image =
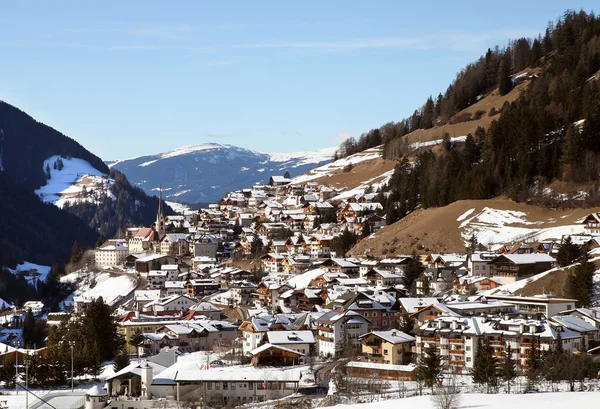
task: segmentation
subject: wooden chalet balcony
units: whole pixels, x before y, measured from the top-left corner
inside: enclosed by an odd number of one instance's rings
[[[438,342],[440,341],[433,337],[422,337],[421,340],[423,342]]]
[[[463,339],[461,338],[450,338],[448,339],[449,343],[460,343],[460,344],[464,343]]]
[[[453,349],[455,350],[450,350],[450,354],[455,355],[464,355],[465,350],[463,349]]]
[[[329,338],[321,335],[316,335],[316,339],[328,342],[332,342],[334,341],[333,338]]]
[[[322,326],[317,326],[317,330],[320,330],[326,332],[333,333],[333,329],[328,327]]]
[[[487,342],[489,343],[487,344],[494,346],[503,346],[503,342],[498,340],[491,340]]]
[[[531,347],[531,343],[519,343],[519,347],[524,348],[529,348]]]
[[[464,361],[460,360],[451,360],[449,361],[450,365],[460,366],[464,366]]]
[[[502,357],[504,356],[504,352],[500,350],[501,351],[497,351],[493,352],[493,356],[498,357]]]
[[[439,317],[436,315],[425,315],[423,319],[425,320],[423,321],[432,321]]]

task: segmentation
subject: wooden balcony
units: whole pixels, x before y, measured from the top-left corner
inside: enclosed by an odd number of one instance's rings
[[[317,326],[317,330],[319,330],[325,332],[333,333],[333,329],[328,327],[321,326]]]
[[[449,338],[449,342],[452,343],[462,343],[460,344],[464,343],[464,342],[462,338]]]
[[[328,342],[332,342],[334,341],[333,338],[329,338],[321,335],[316,335],[315,337],[316,339]]]
[[[464,355],[465,350],[463,349],[453,349],[455,350],[450,350],[450,354],[457,355]]]
[[[496,340],[491,340],[487,341],[489,345],[494,346],[503,346],[504,343],[502,341]]]
[[[438,342],[440,341],[435,338],[431,337],[422,337],[421,340],[423,342]]]

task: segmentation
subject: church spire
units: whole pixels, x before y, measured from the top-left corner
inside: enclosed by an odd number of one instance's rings
[[[160,237],[164,235],[165,233],[165,220],[163,212],[163,207],[162,190],[162,186],[160,186],[159,189],[159,203],[156,224],[156,230],[159,236]]]

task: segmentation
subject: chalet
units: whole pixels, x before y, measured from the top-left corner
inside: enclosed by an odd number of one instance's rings
[[[285,235],[286,230],[288,230],[288,226],[284,223],[261,223],[255,230],[257,234],[268,238],[281,237]]]
[[[417,369],[417,365],[399,365],[375,363],[359,361],[352,361],[347,363],[348,374],[353,378],[373,380],[405,381],[412,381],[416,380]]]
[[[309,249],[309,253],[312,258],[322,258],[329,257],[331,254],[332,249],[331,249],[333,238],[333,236],[321,235],[315,234],[309,238],[307,244]]]
[[[353,276],[358,274],[359,270],[359,266],[351,261],[346,260],[342,258],[330,258],[321,263],[320,267],[324,270],[329,273],[344,273],[349,276]]]
[[[285,250],[288,254],[293,255],[297,254],[301,255],[305,253],[306,242],[303,234],[298,236],[293,236],[286,239],[286,250]]]
[[[289,184],[292,180],[283,176],[271,176],[269,180],[269,185],[274,186],[281,186]]]
[[[246,281],[237,281],[229,283],[230,293],[230,303],[232,307],[245,306],[251,305],[253,301],[253,297],[257,290],[257,285],[253,283]]]
[[[367,333],[370,320],[353,311],[346,311],[342,312],[336,311],[332,311],[324,314],[315,321],[317,325],[317,333],[316,337],[318,344],[318,350],[320,355],[325,356],[337,356],[342,353],[347,355],[353,351],[359,351],[361,346],[359,337]],[[349,349],[342,352],[342,339],[346,336],[349,340],[349,345],[345,346]]]
[[[535,254],[503,254],[495,258],[489,262],[492,269],[492,278],[504,284],[511,283],[519,279],[530,277],[553,268],[555,262],[554,258],[546,254]]]
[[[494,289],[503,286],[501,282],[488,277],[484,277],[478,276],[470,277],[465,277],[456,278],[454,288],[455,292],[461,294],[467,294],[472,291],[475,292],[486,291]]]
[[[467,271],[470,276],[484,276],[489,277],[491,274],[491,267],[489,264],[489,262],[499,255],[495,253],[481,252],[475,252],[467,255],[466,262],[467,267]]]
[[[246,320],[240,325],[239,330],[242,334],[242,350],[245,355],[249,354],[259,346],[263,339],[265,334],[269,331],[281,331],[290,330],[292,326],[292,320],[287,316],[282,314],[270,315],[267,314],[263,315],[251,317]]]
[[[306,270],[312,265],[312,261],[310,257],[302,255],[296,256],[288,256],[284,258],[281,262],[284,274],[293,275],[302,273]]]
[[[316,341],[313,332],[309,330],[294,330],[290,331],[270,331],[266,332],[266,341],[270,344],[275,346],[287,348],[298,352],[307,357],[311,352],[312,349],[316,354]],[[302,364],[306,363],[303,357],[298,363]]]
[[[266,343],[249,352],[252,356],[251,364],[254,366],[280,367],[285,366],[295,366],[304,363],[306,355],[296,350],[277,345],[274,345],[270,343]]]
[[[169,264],[173,264],[177,261],[174,257],[166,255],[160,254],[154,254],[147,256],[138,258],[135,262],[135,270],[139,273],[144,275],[148,273],[152,270],[159,270],[161,265]]]
[[[585,231],[590,234],[595,235],[600,235],[600,213],[591,213],[583,220],[582,224],[584,224]]]
[[[414,337],[398,330],[393,329],[386,331],[374,331],[361,336],[360,338],[362,346],[362,353],[369,362],[398,365],[405,365],[411,363],[412,357],[412,347],[415,341]]]
[[[184,284],[187,290],[187,294],[192,297],[200,297],[212,294],[219,291],[220,287],[219,283],[211,279],[192,279],[194,280],[189,280]]]
[[[379,287],[392,287],[402,283],[403,276],[398,274],[393,273],[380,269],[374,268],[367,272],[364,277],[371,285]]]
[[[254,301],[256,306],[260,306],[275,309],[279,302],[279,295],[293,288],[289,284],[273,283],[272,282],[266,283],[264,281],[259,284],[256,292],[254,296]]]
[[[193,298],[186,295],[180,295],[176,294],[173,295],[157,299],[146,304],[143,308],[144,313],[145,312],[178,311],[186,311],[192,306],[197,303],[197,300]]]
[[[283,261],[286,257],[280,254],[272,253],[268,253],[261,257],[261,265],[264,271],[272,273],[279,273],[283,272]]]
[[[535,248],[526,243],[521,241],[510,244],[503,245],[498,251],[499,253],[504,254],[531,254],[535,252]]]

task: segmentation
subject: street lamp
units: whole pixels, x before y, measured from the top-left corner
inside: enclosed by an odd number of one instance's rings
[[[71,352],[71,386],[72,392],[73,394],[74,386],[74,373],[73,369],[74,365],[74,354],[73,356],[74,351],[75,341],[71,340],[70,342],[69,340],[69,344]]]
[[[16,394],[18,394],[18,378],[19,374],[18,369],[18,355],[19,351],[18,351],[20,344],[19,340],[18,342],[17,340],[14,345],[15,347],[15,384]]]
[[[26,406],[24,407],[28,408],[29,407],[28,402],[28,393],[29,395],[28,386],[28,367],[30,363],[30,361],[27,357],[24,362],[24,363],[26,367],[26,381],[25,385],[26,399]]]

